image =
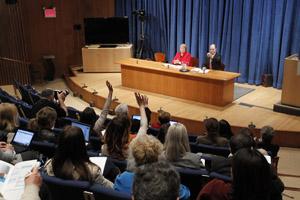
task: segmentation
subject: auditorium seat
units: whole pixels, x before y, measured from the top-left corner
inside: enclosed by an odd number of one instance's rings
[[[155,61],[158,62],[165,62],[166,58],[165,54],[161,52],[156,52],[154,55]]]
[[[56,144],[47,142],[39,141],[32,141],[30,145],[30,149],[33,150],[37,151],[42,154],[46,157],[48,158],[52,158],[54,155],[57,147]]]
[[[43,182],[44,183],[45,183],[49,190],[51,199],[54,200],[64,200],[68,199],[77,200],[84,200],[83,192],[89,189],[90,185],[92,184],[88,183],[90,182],[84,181],[64,180],[56,177],[45,175],[47,174],[42,174]]]
[[[214,178],[222,180],[226,182],[231,182],[232,181],[232,177],[226,176],[215,172],[211,172],[209,175],[211,179],[215,179]]]
[[[91,197],[87,199],[104,200],[131,200],[131,196],[130,194],[121,192],[106,188],[98,184],[93,184],[89,189],[90,192],[85,191],[83,195],[88,196]]]
[[[203,153],[211,154],[216,155],[227,157],[230,153],[230,149],[227,147],[219,147],[210,145],[198,144],[194,143],[190,143],[191,152],[196,153],[200,152]]]
[[[186,186],[190,189],[191,195],[190,199],[196,199],[197,196],[200,191],[204,185],[208,182],[209,178],[209,174],[207,170],[203,169],[197,169],[181,168],[177,168],[177,172],[178,171],[180,175],[181,183],[182,184]]]

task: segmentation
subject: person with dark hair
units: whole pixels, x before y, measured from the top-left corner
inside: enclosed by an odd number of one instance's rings
[[[250,149],[254,147],[254,142],[251,136],[247,134],[239,133],[232,137],[229,144],[230,144],[230,147],[231,153],[228,158],[227,158],[220,156],[212,156],[211,161],[211,168],[210,170],[229,177],[231,176],[231,169],[232,155],[234,155],[239,149],[246,148]]]
[[[133,200],[179,200],[179,194],[180,178],[178,173],[171,165],[166,162],[162,162],[157,162],[152,164],[146,165],[137,172],[134,179],[132,197]]]
[[[77,127],[71,126],[66,126],[63,132],[59,135],[57,151],[52,159],[48,160],[44,167],[46,172],[50,176],[55,176],[62,179],[71,180],[77,180],[88,181],[92,183],[98,183],[108,188],[113,188],[113,183],[106,179],[104,177],[101,172],[101,169],[90,161],[87,152],[84,137],[81,129]]]
[[[231,184],[222,180],[215,179],[206,184],[200,192],[196,200],[208,200],[206,199],[215,200],[281,200],[282,196],[281,194],[284,188],[282,182],[279,183],[272,180],[273,176],[270,165],[265,158],[259,151],[255,149],[243,148],[236,152],[237,153],[233,156],[232,165],[232,169],[233,179]]]
[[[35,117],[36,113],[43,108],[48,106],[49,107],[53,108],[56,111],[57,115],[58,118],[68,116],[68,112],[67,108],[65,104],[65,99],[67,95],[66,92],[62,91],[64,92],[57,93],[57,99],[55,99],[55,91],[51,89],[46,89],[41,92],[41,99],[33,105],[32,109],[31,110],[31,116],[32,118]]]
[[[220,136],[225,138],[229,140],[230,140],[233,135],[233,133],[231,129],[231,126],[228,121],[227,121],[223,119],[219,121],[219,130]]]
[[[280,145],[272,144],[272,142],[273,138],[275,134],[275,133],[274,129],[270,126],[265,126],[263,127],[262,127],[260,132],[261,134],[261,141],[257,144],[258,148],[261,148],[265,150],[270,153],[271,157],[276,157],[278,153],[280,147],[278,146]]]
[[[98,118],[98,117],[95,111],[92,107],[86,107],[80,114],[80,119],[79,121],[85,124],[87,124],[93,127]]]
[[[157,134],[157,139],[159,139],[159,140],[163,145],[165,142],[165,138],[167,133],[170,126],[170,123],[165,123],[161,125],[159,131],[158,136]]]
[[[205,119],[204,122],[203,121],[206,131],[206,135],[202,136],[198,136],[196,142],[199,144],[211,145],[224,147],[227,146],[228,146],[228,140],[225,138],[220,136],[219,133],[219,123],[217,119],[213,118],[207,118],[209,119]]]
[[[128,155],[129,135],[129,130],[130,122],[126,116],[120,116],[112,119],[108,125],[106,130],[105,131],[104,139],[104,143],[102,146],[101,155],[108,156],[112,158],[120,160],[124,160],[126,159]]]
[[[57,113],[56,112],[53,108],[49,107],[44,107],[36,114],[36,118],[30,120],[28,124],[28,129],[33,131],[37,133],[36,134],[34,137],[34,140],[40,141],[44,141],[56,143],[57,141],[56,135],[53,133],[52,129],[54,128],[57,117]]]
[[[158,129],[164,124],[166,124],[170,123],[171,118],[171,114],[170,113],[163,110],[158,110],[158,122],[152,124],[151,126],[152,128],[156,128]]]

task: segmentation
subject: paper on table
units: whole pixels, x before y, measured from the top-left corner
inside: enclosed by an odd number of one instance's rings
[[[90,157],[90,161],[100,167],[101,171],[102,175],[103,173],[107,159],[107,157]]]
[[[12,168],[6,178],[1,192],[5,199],[8,200],[17,200],[21,199],[22,193],[23,195],[25,185],[24,180],[26,175],[31,172],[31,171],[39,162],[36,160],[29,160],[31,161],[26,161],[18,163]]]

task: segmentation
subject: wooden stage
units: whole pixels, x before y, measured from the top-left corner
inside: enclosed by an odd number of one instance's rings
[[[256,133],[258,133],[260,128],[266,125],[271,125],[277,132],[274,142],[282,146],[295,147],[300,147],[300,117],[273,112],[273,104],[279,103],[281,95],[281,90],[259,86],[253,86],[245,84],[235,84],[240,86],[254,89],[256,90],[236,100],[232,103],[224,107],[219,107],[181,99],[149,92],[139,91],[149,96],[149,107],[153,112],[152,121],[157,119],[157,111],[161,108],[171,113],[173,119],[185,124],[190,134],[198,135],[203,133],[203,128],[202,121],[207,117],[214,117],[218,119],[226,119],[233,126],[233,130],[236,131],[242,127],[247,127],[249,123],[253,122],[256,126]],[[112,109],[120,103],[128,103],[130,114],[140,113],[133,94],[135,90],[121,86],[121,73],[84,73],[73,71],[73,76],[66,76],[66,81],[71,90],[76,93],[86,101],[94,103],[96,107],[101,109],[108,93],[105,83],[106,79],[110,81],[114,87],[114,92],[113,97],[119,99],[112,104]]]

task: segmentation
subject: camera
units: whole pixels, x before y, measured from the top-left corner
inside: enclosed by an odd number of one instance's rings
[[[141,10],[136,10],[132,12],[132,14],[138,16],[139,20],[144,21],[145,19],[145,10],[143,9],[139,9]]]
[[[58,94],[64,93],[66,97],[67,96],[69,95],[69,91],[66,89],[64,90],[54,90],[54,98],[57,99],[58,99]]]

